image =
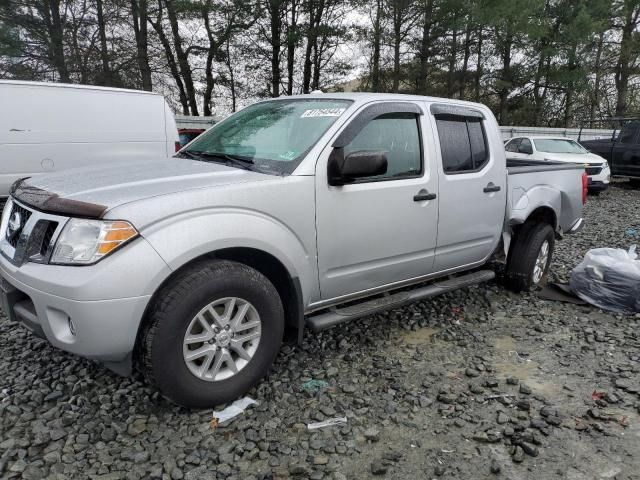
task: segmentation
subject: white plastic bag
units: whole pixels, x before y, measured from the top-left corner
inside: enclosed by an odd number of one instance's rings
[[[573,292],[584,300],[598,307],[616,312],[629,314],[640,312],[640,261],[636,252],[636,245],[633,245],[628,251],[610,248],[601,248],[589,250],[580,264],[572,270],[570,281],[570,286]]]

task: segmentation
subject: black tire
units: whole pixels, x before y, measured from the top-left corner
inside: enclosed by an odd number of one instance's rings
[[[515,292],[530,291],[543,286],[546,282],[554,248],[555,240],[554,230],[549,224],[533,222],[525,223],[517,233],[510,249],[505,278],[506,286]],[[545,241],[548,242],[548,258],[542,275],[537,282],[534,278],[534,270],[538,256]]]
[[[259,382],[267,373],[280,349],[284,328],[284,316],[282,302],[273,284],[261,273],[243,264],[230,261],[205,261],[191,266],[174,279],[161,291],[146,320],[146,326],[141,338],[140,367],[148,382],[158,388],[163,395],[176,404],[194,408],[207,408],[234,400]],[[259,314],[261,326],[261,335],[256,351],[247,364],[231,377],[213,382],[204,380],[191,373],[183,356],[183,341],[191,320],[209,303],[225,297],[238,297],[250,302]]]

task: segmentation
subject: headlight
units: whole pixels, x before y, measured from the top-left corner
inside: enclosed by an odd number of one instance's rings
[[[603,169],[605,170],[609,168],[608,162],[605,160],[603,163]]]
[[[137,230],[128,222],[119,220],[115,221],[106,221],[82,219],[70,219],[65,226],[57,240],[50,262],[58,264],[89,264],[94,263],[120,247],[125,243],[138,235]]]

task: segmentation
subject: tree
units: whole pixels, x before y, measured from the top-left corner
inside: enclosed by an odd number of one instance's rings
[[[617,99],[615,112],[617,116],[624,116],[627,112],[629,100],[628,98],[629,82],[632,74],[637,73],[638,65],[638,59],[640,56],[640,32],[638,32],[638,27],[640,19],[640,0],[624,0],[616,6],[616,29],[620,30],[621,36],[618,59],[615,68],[615,83],[617,91]]]

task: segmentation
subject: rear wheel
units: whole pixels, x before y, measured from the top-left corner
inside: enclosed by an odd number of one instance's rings
[[[510,251],[505,278],[508,288],[514,291],[530,291],[542,286],[546,283],[555,243],[555,237],[553,229],[548,223],[527,223],[521,227],[516,236]]]
[[[173,402],[189,407],[204,408],[231,401],[244,393],[258,382],[268,371],[280,348],[284,327],[284,316],[282,304],[276,289],[264,275],[243,264],[227,261],[212,261],[197,264],[189,268],[164,288],[150,313],[147,326],[142,338],[142,369],[148,380]]]

